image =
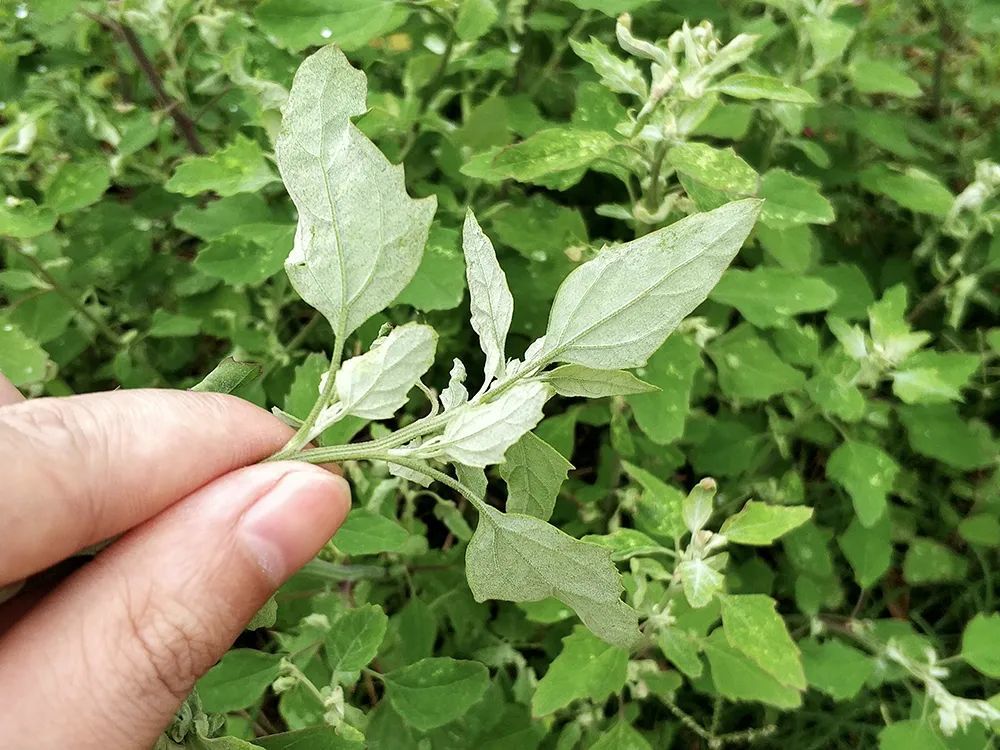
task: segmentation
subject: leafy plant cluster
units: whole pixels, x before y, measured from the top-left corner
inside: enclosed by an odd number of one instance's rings
[[[992,748],[1000,721],[1000,626],[994,581],[1000,537],[995,398],[1000,334],[994,324],[1000,256],[999,23],[987,0],[892,1],[405,0],[96,2],[45,0],[0,9],[0,258],[0,371],[32,395],[61,395],[100,388],[162,386],[233,392],[270,409],[297,432],[276,458],[342,462],[357,500],[341,532],[256,617],[234,649],[204,677],[161,739],[160,748],[559,748],[775,747]]]

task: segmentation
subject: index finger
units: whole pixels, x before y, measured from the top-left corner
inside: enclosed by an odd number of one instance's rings
[[[292,434],[290,429],[264,410],[235,397],[218,394],[149,389],[33,400],[0,407],[0,563],[0,585],[23,578],[92,544],[133,527],[212,480],[235,469],[261,460],[280,448]]]

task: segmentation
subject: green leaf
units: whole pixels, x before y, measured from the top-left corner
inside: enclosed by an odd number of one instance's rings
[[[667,161],[678,173],[686,175],[714,190],[738,194],[751,194],[756,191],[758,177],[757,172],[730,148],[718,149],[705,144],[694,142],[686,142],[673,147],[668,151],[666,157]]]
[[[152,338],[179,338],[195,336],[199,333],[201,325],[199,318],[171,313],[161,309],[154,312],[148,334]]]
[[[710,89],[736,98],[750,100],[758,100],[762,99],[797,104],[815,104],[815,99],[809,92],[789,84],[779,79],[770,76],[747,73],[736,73],[711,86]]]
[[[991,614],[979,613],[967,624],[962,636],[961,657],[971,666],[986,676],[993,678],[1000,678],[1000,612]]]
[[[798,647],[789,634],[782,618],[776,611],[776,603],[771,597],[758,594],[721,596],[723,630],[730,645],[743,653],[753,662],[781,684],[803,690],[806,688],[806,680]]]
[[[283,114],[283,126],[276,144],[277,161],[286,187],[300,214],[295,246],[284,265],[298,294],[328,319],[337,336],[343,338],[393,301],[412,279],[419,265],[436,204],[434,197],[413,201],[405,191],[402,167],[393,166],[349,119],[365,111],[365,75],[351,67],[341,51],[327,46],[307,58],[298,69]]]
[[[871,59],[865,56],[855,55],[848,66],[847,71],[848,76],[857,91],[864,94],[886,94],[909,98],[919,97],[922,93],[920,87],[916,81],[901,71],[894,65],[884,61]]]
[[[262,373],[263,367],[259,363],[239,361],[232,357],[228,357],[223,360],[204,378],[190,389],[191,391],[222,393],[232,393],[257,379]]]
[[[827,476],[845,488],[851,496],[856,514],[862,525],[869,528],[876,524],[886,513],[888,495],[892,490],[899,468],[895,460],[877,446],[867,443],[849,440],[839,445],[829,457],[826,468]]]
[[[689,678],[696,679],[702,675],[704,666],[699,654],[700,648],[697,637],[693,636],[679,627],[675,626],[661,630],[657,643],[666,658],[684,674]]]
[[[970,544],[993,548],[1000,547],[1000,519],[988,513],[978,513],[963,519],[960,523],[958,529],[960,536]]]
[[[837,640],[830,640],[820,643],[814,640],[806,640],[799,643],[802,654],[802,662],[809,685],[831,697],[836,701],[845,701],[855,698],[875,671],[875,661],[860,651]]]
[[[206,711],[220,713],[239,710],[254,705],[260,698],[269,685],[277,678],[281,670],[281,656],[251,649],[234,649],[227,652],[219,663],[206,673],[197,683],[198,694]]]
[[[624,719],[619,719],[611,729],[601,734],[599,738],[594,744],[590,745],[589,750],[652,750],[652,747],[646,739]]]
[[[446,229],[435,224],[431,228],[427,244],[419,266],[414,276],[396,299],[396,304],[405,304],[410,305],[423,312],[452,309],[461,304],[466,284],[464,259],[458,247],[458,233],[450,229]]]
[[[949,750],[950,746],[924,721],[915,719],[894,722],[881,730],[879,734],[879,750],[943,750]]]
[[[57,220],[57,214],[46,206],[38,206],[30,199],[13,200],[9,197],[0,202],[0,236],[4,236],[17,239],[27,239],[47,233],[54,228]]]
[[[257,143],[242,135],[238,135],[232,144],[211,155],[189,157],[179,165],[164,186],[169,191],[191,196],[204,192],[211,191],[221,196],[230,196],[240,193],[253,193],[278,179]]]
[[[704,642],[704,646],[711,670],[712,681],[719,695],[734,701],[754,701],[784,709],[796,708],[801,705],[801,694],[797,689],[781,684],[742,653],[730,646],[721,628],[714,631]]]
[[[404,528],[394,521],[365,509],[359,508],[351,511],[344,523],[334,537],[333,542],[340,551],[348,555],[368,555],[386,552],[398,552],[403,548],[408,538],[408,533]]]
[[[463,252],[465,257],[467,281],[470,295],[470,313],[471,325],[478,335],[481,347],[486,357],[484,378],[486,383],[504,375],[506,358],[506,342],[513,314],[514,301],[509,288],[506,277],[499,265],[494,248],[470,209],[466,215],[463,230]]]
[[[871,588],[888,570],[891,562],[893,549],[891,540],[889,516],[885,514],[875,524],[867,529],[858,518],[853,519],[844,534],[840,536],[838,542],[853,571],[855,579],[859,586],[866,589]]]
[[[466,41],[473,41],[485,35],[497,20],[499,12],[493,0],[461,0],[455,22],[454,30],[459,39]]]
[[[906,359],[903,367],[892,374],[894,394],[907,404],[920,403],[939,403],[962,400],[961,392],[968,384],[974,373],[979,369],[981,362],[980,357],[974,354],[965,354],[957,352],[921,351]]]
[[[816,183],[779,168],[775,168],[768,171],[761,179],[758,196],[765,200],[761,214],[761,222],[770,227],[777,229],[783,229],[802,224],[831,224],[835,217],[834,210],[831,204],[819,191]]]
[[[375,38],[393,31],[405,21],[409,13],[405,4],[389,0],[265,0],[256,7],[254,15],[259,25],[283,46],[294,52],[313,46],[333,43],[348,51],[359,49]]]
[[[337,729],[330,727],[310,727],[293,731],[269,735],[265,737],[258,737],[253,740],[253,746],[259,746],[265,750],[362,750],[365,746],[363,742],[346,738],[337,734]]]
[[[724,582],[724,575],[703,559],[695,559],[682,562],[677,565],[677,572],[680,576],[683,590],[685,597],[692,608],[699,609],[707,606],[722,590]]]
[[[617,569],[611,561],[609,551],[598,546],[578,541],[539,519],[523,515],[502,513],[488,506],[482,506],[475,534],[466,551],[466,571],[470,587],[477,601],[492,599],[521,602],[538,600],[552,596],[573,609],[587,627],[607,642],[626,647],[632,644],[638,636],[636,613],[620,599],[623,588]]]
[[[909,168],[902,172],[893,171],[883,165],[875,165],[862,171],[859,176],[859,183],[867,190],[887,197],[904,208],[944,219],[948,214],[954,201],[954,197],[948,188],[932,175],[914,167]]]
[[[281,269],[285,258],[292,247],[294,232],[292,227],[274,224],[249,224],[224,235],[215,238],[204,244],[193,262],[196,269],[209,276],[221,279],[230,285],[258,284],[271,277]]]
[[[211,240],[229,233],[234,230],[249,224],[258,224],[276,219],[271,209],[262,196],[256,193],[241,193],[213,201],[200,208],[192,204],[183,205],[173,218],[174,225],[185,232],[205,240]]]
[[[383,675],[387,696],[393,707],[406,723],[422,731],[433,729],[459,718],[482,698],[490,683],[488,670],[481,663],[439,657],[425,659]]]
[[[912,585],[926,585],[959,581],[965,577],[968,569],[968,561],[943,544],[929,538],[916,538],[910,543],[903,561],[903,575],[906,582]]]
[[[838,299],[836,290],[820,279],[782,269],[759,266],[750,271],[731,268],[726,271],[709,296],[712,300],[733,306],[751,323],[758,328],[783,327],[788,325],[791,316],[828,309]]]
[[[731,542],[737,544],[756,546],[768,545],[785,534],[802,525],[812,517],[812,508],[801,506],[775,506],[751,500],[736,514],[726,519],[719,531]]]
[[[636,522],[639,526],[648,533],[664,536],[679,540],[686,531],[682,509],[685,493],[667,484],[650,472],[623,460],[622,467],[631,478],[642,486],[644,493],[639,499]]]
[[[617,395],[640,394],[657,390],[655,386],[638,379],[629,372],[621,370],[600,370],[578,365],[564,365],[544,373],[544,382],[551,386],[559,395],[574,397],[599,398]]]
[[[826,17],[810,14],[803,17],[801,21],[813,49],[814,62],[813,69],[822,69],[839,60],[854,36],[854,29],[847,25]]]
[[[48,365],[48,356],[39,344],[24,334],[19,327],[0,318],[0,371],[15,387],[19,387],[43,381],[46,377]]]
[[[624,649],[605,643],[580,627],[576,627],[571,634],[562,639],[563,647],[538,684],[531,701],[532,713],[538,717],[546,716],[571,704],[574,700],[587,699],[599,703],[623,688],[626,680],[629,654]]]
[[[612,53],[610,49],[595,37],[591,37],[588,42],[580,42],[573,39],[569,39],[570,46],[577,55],[591,66],[598,75],[603,86],[617,93],[630,94],[644,101],[648,95],[648,84],[633,59],[623,59]]]
[[[960,416],[955,406],[950,404],[899,407],[898,414],[906,430],[909,442],[914,451],[962,471],[970,471],[992,465],[997,461],[997,446],[988,426],[984,423],[974,419],[965,419]]]
[[[528,431],[506,451],[504,462],[499,465],[499,472],[508,487],[507,511],[533,516],[545,521],[550,517],[560,488],[573,466],[560,453],[532,433]]]
[[[674,224],[633,241],[601,252],[595,259],[577,268],[561,285],[552,304],[542,355],[543,360],[569,362],[602,369],[640,367],[685,317],[702,302],[739,249],[752,228],[760,208],[760,202],[752,199],[731,203],[713,211],[690,216]],[[635,274],[635,268],[644,268],[644,274]]]
[[[388,619],[380,606],[369,604],[349,611],[335,620],[325,637],[324,646],[328,665],[335,674],[339,672],[357,672],[367,665],[375,658],[386,632]]]
[[[500,149],[487,158],[481,169],[473,169],[470,163],[461,170],[467,175],[493,181],[512,179],[517,181],[544,185],[554,175],[559,175],[587,167],[595,160],[607,154],[616,144],[616,140],[606,132],[565,128],[549,128],[538,132],[521,142]]]
[[[661,445],[671,444],[682,436],[686,420],[690,411],[691,394],[696,374],[702,369],[702,359],[699,347],[687,337],[673,334],[651,355],[646,365],[641,370],[641,375],[652,386],[658,389],[629,396],[626,400],[631,408],[637,425],[654,442]]]
[[[111,185],[111,171],[106,159],[87,159],[79,161],[68,162],[62,166],[45,193],[45,206],[59,214],[66,214],[96,203]]]
[[[748,324],[741,324],[713,342],[706,348],[718,371],[719,384],[723,392],[731,398],[752,401],[765,401],[780,394],[798,390],[805,384],[805,377],[802,372],[788,365],[781,359],[764,339],[760,338]]]

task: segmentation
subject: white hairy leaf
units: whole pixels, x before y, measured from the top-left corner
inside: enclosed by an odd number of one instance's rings
[[[603,370],[572,364],[558,367],[544,374],[544,379],[559,395],[593,398],[644,393],[658,390],[658,388],[637,378],[629,372],[622,370]]]
[[[712,567],[704,560],[697,559],[682,562],[677,566],[681,577],[683,590],[688,603],[694,608],[701,608],[708,605],[717,593],[721,591],[724,580],[724,575]]]
[[[472,467],[482,467],[502,462],[507,449],[523,435],[535,427],[542,417],[542,408],[549,395],[548,387],[536,382],[527,382],[516,385],[490,402],[471,405],[448,423],[441,437],[438,450],[449,459]]]
[[[442,392],[440,398],[442,408],[446,411],[454,408],[468,401],[469,394],[464,384],[467,374],[465,366],[458,358],[453,359],[453,366],[450,373],[450,378],[448,386]]]
[[[387,336],[376,341],[368,352],[348,360],[342,365],[335,378],[336,393],[339,399],[337,406],[343,414],[374,420],[391,418],[406,402],[410,391],[433,362],[437,338],[436,332],[428,325],[409,323],[392,330]]]
[[[488,237],[484,233],[470,209],[466,216],[463,231],[463,250],[465,255],[467,280],[470,296],[471,325],[479,337],[481,346],[486,356],[485,375],[485,384],[504,374],[506,340],[513,314],[513,299],[505,276],[498,262],[494,248]]]
[[[300,215],[294,245],[284,266],[298,294],[327,318],[339,338],[356,330],[364,321],[390,304],[409,282],[419,266],[435,207],[435,198],[412,200],[405,191],[402,166],[392,165],[349,119],[365,111],[366,81],[363,73],[354,69],[336,47],[324,47],[308,58],[298,69],[283,114],[283,124],[275,148],[279,171]]]
[[[515,513],[523,513],[546,521],[551,516],[559,490],[572,466],[557,450],[531,432],[527,432],[506,451],[504,462],[499,465],[499,472],[508,487],[507,511]]]
[[[552,305],[542,358],[605,369],[640,367],[676,327],[709,293],[746,239],[760,211],[761,200],[749,199],[730,203],[712,211],[693,215],[662,229],[625,244],[605,250],[569,275],[560,287]]]
[[[523,602],[555,597],[574,610],[586,626],[607,642],[624,647],[632,645],[638,637],[636,612],[620,599],[623,587],[609,549],[574,539],[550,524],[532,516],[504,513],[484,504],[480,510],[480,520],[466,553],[466,572],[470,587],[477,601],[492,599]]]

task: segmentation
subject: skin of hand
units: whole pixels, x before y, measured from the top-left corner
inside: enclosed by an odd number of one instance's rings
[[[0,375],[0,589],[29,578],[23,589],[0,606],[0,748],[21,749],[127,750],[151,747],[195,682],[224,654],[248,621],[283,581],[315,555],[341,525],[351,503],[346,480],[325,468],[295,462],[257,463],[281,447],[292,432],[266,411],[235,397],[182,391],[136,390],[27,401]],[[39,574],[83,549],[120,534],[119,539],[50,587],[36,585]]]

